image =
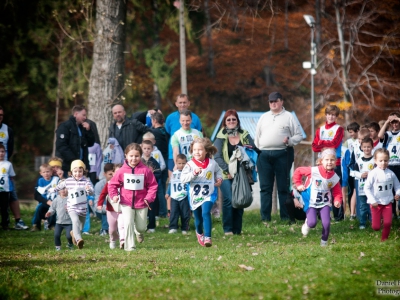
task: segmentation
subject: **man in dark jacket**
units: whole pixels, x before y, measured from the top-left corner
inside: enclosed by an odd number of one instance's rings
[[[110,126],[109,131],[109,138],[112,137],[116,138],[123,150],[131,143],[136,143],[140,144],[142,141],[142,137],[145,132],[149,131],[149,128],[139,121],[140,120],[126,118],[126,114],[125,110],[123,106],[118,104],[112,108],[112,112],[113,116],[115,122]]]
[[[78,159],[82,160],[88,168],[89,167],[88,156],[88,147],[92,147],[95,142],[95,137],[93,131],[92,131],[88,122],[86,122],[86,116],[87,112],[85,106],[81,105],[75,105],[72,109],[72,116],[66,121],[60,124],[56,131],[56,156],[57,156],[63,159],[62,168],[66,178],[72,162],[72,161]]]

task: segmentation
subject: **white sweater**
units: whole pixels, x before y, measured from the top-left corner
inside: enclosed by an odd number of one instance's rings
[[[396,195],[400,195],[400,185],[399,181],[396,176],[391,170],[387,169],[384,170],[377,167],[370,172],[369,172],[364,186],[364,190],[367,197],[367,203],[372,204],[377,203],[383,205],[387,205],[393,201],[394,197],[392,193],[393,186]]]

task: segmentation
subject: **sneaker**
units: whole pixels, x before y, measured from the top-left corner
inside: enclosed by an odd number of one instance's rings
[[[49,230],[49,224],[47,220],[45,220],[44,223],[44,230]]]
[[[26,226],[24,222],[22,221],[24,220],[19,220],[19,221],[15,223],[15,227],[14,228],[18,230],[25,230],[29,228],[30,227]]]
[[[307,236],[310,230],[310,226],[309,228],[307,224],[307,219],[306,219],[304,224],[302,226],[301,231],[303,235],[303,236]]]
[[[83,235],[92,235],[88,232],[82,232]]]
[[[365,229],[365,226],[361,226],[363,225],[359,226],[360,231],[361,230]]]
[[[155,233],[155,229],[147,229],[147,231],[145,232],[150,233]]]
[[[30,229],[31,232],[40,231],[40,230],[36,224],[33,224],[31,230]]]
[[[138,242],[139,243],[143,243],[144,239],[144,235],[142,234],[136,234],[136,238]]]
[[[182,235],[187,235],[189,233],[187,231],[183,230],[182,231]]]
[[[60,246],[56,246],[56,251],[60,251],[61,249],[61,247]]]
[[[100,230],[100,236],[107,236],[108,234],[106,230]]]
[[[123,251],[124,247],[124,242],[121,242],[120,245],[120,249],[122,249]]]
[[[204,241],[204,234],[200,234],[196,232],[197,239],[199,244],[204,247],[205,246]]]
[[[115,249],[116,248],[115,241],[111,241],[109,244],[110,249]]]
[[[177,233],[177,229],[170,229],[168,233],[170,234],[174,234]]]
[[[73,231],[72,229],[70,232],[71,238],[72,236],[72,241],[75,246],[77,245],[77,242],[74,236]]]
[[[206,247],[210,247],[212,246],[212,242],[211,237],[204,237],[204,244]]]
[[[82,249],[84,245],[84,240],[83,239],[79,239],[81,240],[77,241],[77,245],[79,249]]]
[[[329,242],[321,240],[321,244],[320,242],[321,247],[325,247],[329,244],[327,243]]]
[[[69,250],[73,250],[74,245],[72,244],[68,244],[67,246]]]
[[[352,221],[356,220],[356,216],[355,215],[351,215],[350,217],[350,221]]]
[[[224,232],[225,236],[232,236],[233,234],[233,232],[225,232],[225,234]]]

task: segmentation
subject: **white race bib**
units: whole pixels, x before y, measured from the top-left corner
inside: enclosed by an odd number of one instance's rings
[[[89,161],[89,165],[92,166],[96,165],[96,155],[93,153],[89,153],[88,156]]]
[[[128,190],[143,190],[144,188],[144,174],[126,174],[125,172],[124,177],[124,188]]]
[[[76,188],[74,189],[70,189],[68,195],[69,200],[70,204],[74,205],[79,203],[86,202],[87,200],[86,192],[84,188]]]

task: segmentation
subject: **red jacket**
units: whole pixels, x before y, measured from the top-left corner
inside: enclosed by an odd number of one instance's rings
[[[118,195],[118,188],[120,188],[120,204],[123,205],[129,206],[135,209],[142,209],[147,207],[146,203],[144,202],[145,198],[149,203],[154,202],[156,197],[158,185],[156,180],[151,170],[141,162],[140,162],[133,168],[128,165],[126,160],[123,165],[114,175],[108,184],[108,189],[109,197],[113,200],[113,197]],[[131,174],[144,174],[144,189],[134,191],[125,189],[123,184],[124,182],[124,173]]]
[[[344,131],[343,127],[339,127],[334,138],[330,141],[326,140],[320,140],[320,128],[317,129],[314,139],[312,143],[312,151],[316,152],[320,152],[324,148],[334,148],[336,149],[340,147],[342,143],[344,135]],[[328,129],[332,128],[332,127],[337,124],[335,122],[330,124],[325,123],[325,128]],[[341,158],[338,158],[336,162],[336,166],[341,166]]]
[[[292,181],[295,186],[304,185],[306,188],[310,185],[311,175],[311,167],[299,167],[294,171]],[[340,182],[339,182],[334,186],[333,186],[331,190],[333,198],[333,202],[338,201],[341,203],[343,202],[343,197]],[[327,172],[327,170],[321,165],[319,165],[318,168],[320,173],[324,178],[328,179],[334,176],[335,174],[334,170]],[[303,184],[302,177],[305,176],[306,178],[305,182]]]
[[[99,196],[98,202],[97,206],[103,206],[104,200],[105,202],[106,197],[108,194],[108,181],[104,186]],[[109,201],[107,201],[106,206],[106,210],[109,211],[113,212],[115,211]]]

